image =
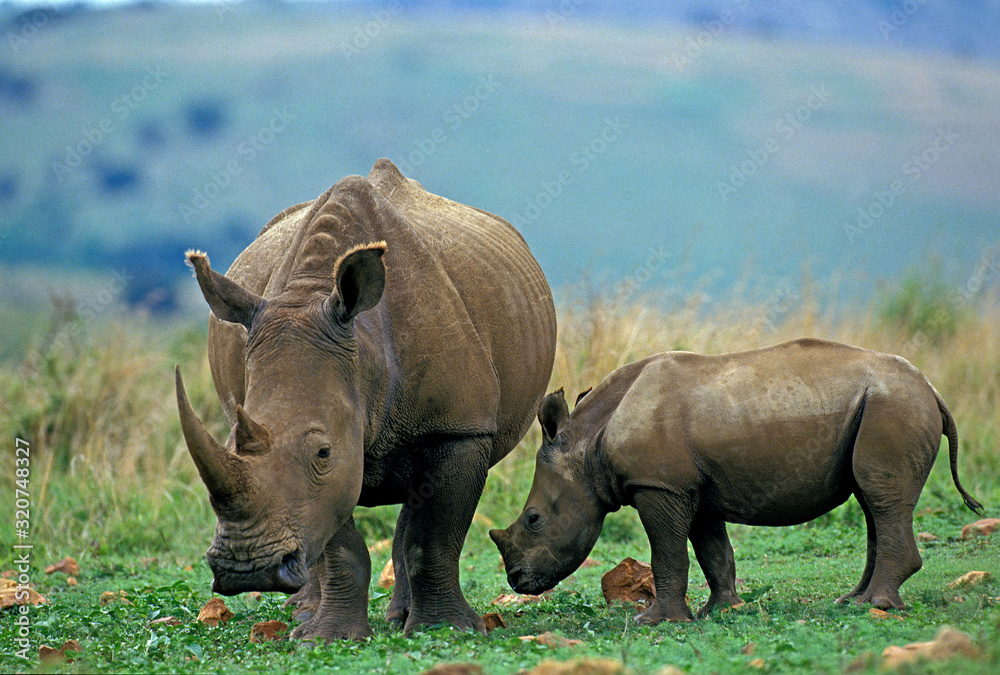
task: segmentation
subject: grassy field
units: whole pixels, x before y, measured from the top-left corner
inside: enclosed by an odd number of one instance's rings
[[[18,615],[7,609],[0,625],[0,671],[60,672],[420,672],[444,662],[476,662],[489,674],[535,668],[542,660],[610,659],[637,673],[654,673],[667,664],[691,672],[876,672],[885,647],[929,640],[946,624],[967,632],[984,653],[982,659],[916,666],[910,672],[991,673],[1000,668],[1000,584],[996,579],[1000,537],[960,540],[961,527],[978,518],[964,508],[947,471],[946,453],[940,456],[916,511],[915,530],[936,534],[937,541],[920,544],[925,567],[901,589],[909,609],[879,618],[865,608],[836,606],[832,600],[855,585],[864,561],[863,515],[853,501],[809,524],[785,528],[731,528],[745,607],[695,623],[640,628],[633,624],[634,607],[604,605],[599,577],[626,556],[649,561],[648,544],[633,510],[611,514],[592,557],[600,564],[577,572],[539,603],[492,605],[508,589],[488,528],[507,525],[519,512],[528,489],[538,437],[537,428],[491,474],[462,557],[462,584],[470,603],[482,613],[498,611],[507,625],[484,637],[433,628],[405,640],[382,620],[389,594],[372,583],[371,614],[375,635],[367,642],[309,646],[286,641],[250,643],[251,625],[273,619],[293,624],[280,596],[226,598],[235,616],[225,626],[206,627],[195,619],[210,597],[211,574],[203,558],[216,520],[180,436],[172,388],[172,364],[181,363],[194,407],[218,438],[227,433],[207,366],[203,326],[166,326],[136,317],[88,324],[65,306],[56,310],[24,356],[2,368],[2,486],[14,505],[16,438],[29,444],[30,536],[15,540],[15,528],[2,527],[0,569],[14,569],[14,544],[31,543],[29,579],[49,602],[30,610],[28,661],[17,657]],[[571,398],[618,366],[648,354],[668,349],[719,352],[755,347],[802,335],[825,337],[900,354],[915,363],[937,387],[956,417],[961,440],[960,471],[965,486],[995,517],[1000,499],[1000,422],[1000,310],[995,298],[965,304],[938,281],[914,277],[869,307],[858,310],[824,303],[824,291],[809,283],[776,292],[756,306],[745,303],[738,288],[730,301],[693,295],[670,314],[657,310],[661,299],[633,297],[629,283],[609,292],[568,291],[559,303],[560,338],[551,387],[564,386]],[[395,508],[359,509],[359,524],[371,544],[391,536]],[[37,665],[39,645],[58,646],[73,638],[83,651],[74,662]],[[945,585],[973,569],[993,572],[994,580],[972,588],[950,589]],[[62,572],[44,574],[45,567],[68,555],[81,565],[73,586]],[[582,643],[552,648],[519,639],[548,631]],[[692,557],[690,600],[694,606],[708,597],[704,579]],[[387,548],[372,553],[375,572],[388,561]],[[121,591],[127,596],[102,605],[101,594]],[[179,625],[151,622],[173,616]]]

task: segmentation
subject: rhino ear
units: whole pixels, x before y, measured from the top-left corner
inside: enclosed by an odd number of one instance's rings
[[[193,250],[186,253],[187,262],[193,268],[201,290],[213,313],[219,320],[242,324],[249,330],[252,319],[264,306],[266,300],[244,288],[236,282],[218,273],[211,269],[207,254]]]
[[[348,321],[361,312],[370,309],[376,305],[383,294],[385,283],[385,269],[382,258],[387,248],[386,242],[382,241],[354,247],[348,251],[337,261],[334,274],[336,282],[336,288],[329,301],[336,318],[344,322]]]
[[[575,406],[579,405],[581,400],[588,394],[592,391],[593,387],[592,386],[579,393],[577,397],[575,402]]]
[[[564,425],[569,416],[569,412],[562,387],[544,397],[539,406],[538,418],[546,442],[552,442]]]

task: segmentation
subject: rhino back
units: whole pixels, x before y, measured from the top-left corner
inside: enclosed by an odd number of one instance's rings
[[[387,242],[385,292],[377,306],[354,319],[359,343],[368,349],[365,378],[369,383],[373,436],[383,438],[369,449],[376,455],[390,453],[398,444],[427,434],[487,434],[496,437],[490,464],[500,460],[526,432],[550,375],[554,355],[555,323],[551,294],[542,272],[519,234],[506,222],[491,214],[427,193],[420,185],[403,177],[389,161],[380,159],[367,179],[356,176],[346,178],[315,200],[286,210],[272,221],[234,263],[227,275],[269,299],[292,289],[305,266],[316,265],[314,246],[318,234],[332,238],[338,251],[380,239]],[[243,396],[245,332],[241,327],[214,328],[219,375],[215,378],[222,400],[241,401]],[[336,254],[328,258],[331,285]]]
[[[761,524],[782,524],[784,507],[794,499],[808,512],[807,501],[814,500],[817,515],[848,498],[850,487],[849,473],[852,447],[865,397],[898,398],[905,407],[916,397],[916,410],[924,411],[920,422],[940,434],[941,422],[925,415],[930,412],[928,384],[916,369],[897,357],[835,343],[806,339],[748,352],[713,356],[669,352],[651,360],[621,401],[605,432],[606,451],[626,491],[642,486],[708,490],[720,510],[739,522],[755,519]]]

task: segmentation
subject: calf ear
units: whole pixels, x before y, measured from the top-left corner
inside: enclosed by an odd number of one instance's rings
[[[593,387],[590,387],[585,390],[579,393],[577,397],[575,402],[575,406],[579,405],[580,401],[589,393],[592,391]]]
[[[265,305],[265,300],[227,277],[218,273],[211,269],[207,254],[193,250],[186,253],[187,262],[193,268],[201,290],[214,315],[220,320],[242,324],[249,330],[252,319]]]
[[[334,275],[336,283],[336,288],[330,299],[333,311],[341,321],[348,321],[361,312],[370,309],[376,305],[383,294],[385,283],[385,270],[382,258],[387,248],[387,244],[383,241],[355,247],[346,252],[336,263]]]
[[[565,400],[563,389],[561,388],[556,391],[545,396],[539,405],[538,418],[546,442],[552,442],[564,425],[569,416],[568,406]]]

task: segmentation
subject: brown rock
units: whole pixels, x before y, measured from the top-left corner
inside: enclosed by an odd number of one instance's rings
[[[588,556],[580,566],[580,569],[595,567],[600,565],[600,562]]]
[[[921,532],[916,535],[916,541],[923,543],[933,542],[938,540],[937,536],[929,532]]]
[[[506,628],[506,624],[500,614],[496,612],[490,612],[482,616],[487,632],[490,632],[498,628]]]
[[[766,662],[761,658],[752,659],[748,664],[749,667],[762,670],[766,667]]]
[[[877,619],[885,619],[894,618],[902,621],[904,617],[876,608],[870,608],[869,611],[869,615]]]
[[[601,584],[602,592],[606,601],[609,606],[616,601],[641,602],[647,605],[651,603],[655,597],[655,591],[651,567],[630,557],[625,559],[614,568],[602,576]]]
[[[47,602],[45,598],[38,593],[35,589],[29,586],[19,586],[16,582],[11,579],[2,579],[0,585],[0,609],[5,609],[17,605],[24,605],[28,604],[33,605],[43,604]]]
[[[51,574],[57,572],[62,572],[74,577],[79,574],[80,570],[78,563],[71,557],[66,557],[54,564],[47,567],[45,571],[46,574]]]
[[[935,661],[944,661],[959,655],[974,659],[980,657],[980,650],[972,643],[971,639],[967,634],[945,626],[939,630],[934,640],[930,642],[911,643],[902,647],[896,646],[889,646],[882,653],[882,669],[894,669],[906,664],[913,663],[921,659],[927,659]]]
[[[483,671],[480,665],[469,663],[445,663],[433,667],[420,674],[423,675],[482,675]]]
[[[260,643],[268,641],[276,641],[283,638],[283,633],[287,632],[288,628],[287,624],[276,620],[260,622],[252,626],[250,634],[250,643]]]
[[[526,642],[535,642],[541,645],[552,648],[567,647],[574,647],[583,643],[577,639],[571,639],[560,636],[547,631],[541,634],[533,636],[521,636],[520,640]]]
[[[48,664],[56,664],[65,661],[72,661],[77,653],[83,651],[77,640],[68,640],[59,648],[53,648],[43,644],[39,648],[39,659],[41,663]]]
[[[100,599],[100,605],[104,606],[112,602],[119,601],[125,604],[132,604],[130,600],[127,597],[127,593],[123,590],[118,591],[106,591],[101,594]]]
[[[961,539],[964,540],[974,536],[988,536],[995,532],[1000,526],[1000,518],[987,518],[974,522],[963,527],[961,534]]]
[[[544,599],[544,595],[524,595],[513,593],[508,594],[502,594],[493,600],[491,604],[495,606],[511,604],[526,604],[540,601]]]
[[[370,554],[378,554],[390,550],[392,545],[392,539],[388,538],[377,541],[367,548]]]
[[[214,627],[220,624],[224,624],[230,620],[234,615],[226,606],[223,600],[217,597],[213,597],[200,611],[197,620],[209,626]]]
[[[380,588],[387,589],[394,587],[395,579],[393,561],[390,559],[386,564],[379,576],[377,584]]]
[[[74,587],[78,585],[78,581],[75,577],[71,576],[68,576],[66,580],[67,585],[71,586],[75,586]]]
[[[989,572],[983,571],[970,571],[957,579],[947,584],[947,588],[951,589],[972,587],[991,580],[992,576]]]
[[[612,659],[602,658],[589,658],[585,659],[576,659],[562,662],[544,658],[533,670],[526,671],[525,675],[623,675],[629,672],[622,663]]]

